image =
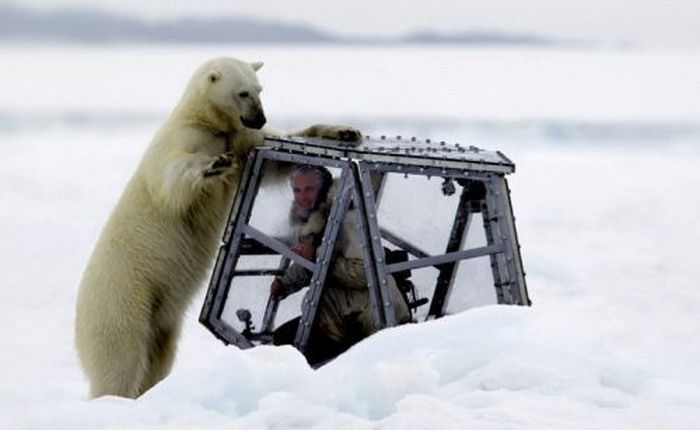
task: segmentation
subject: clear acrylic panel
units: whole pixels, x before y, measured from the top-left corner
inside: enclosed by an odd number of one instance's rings
[[[281,177],[275,161],[265,160],[261,170],[262,183],[255,196],[249,221],[249,225],[264,234],[289,246],[293,245],[294,240],[289,221],[290,211],[294,200],[294,196],[289,177],[294,167],[285,169],[285,176]],[[244,317],[249,313],[253,333],[261,330],[270,291],[270,286],[275,278],[274,274],[263,275],[243,276],[234,276],[226,298],[221,318],[235,330],[242,333],[248,327]],[[278,254],[266,255],[240,255],[234,271],[277,271],[283,258]],[[301,303],[308,288],[302,290],[280,300],[272,330],[289,320],[298,317],[301,313]],[[340,178],[341,168],[327,168],[334,179]]]
[[[380,227],[386,229],[430,255],[439,255],[445,253],[463,187],[454,182],[455,192],[447,196],[442,190],[444,179],[440,177],[427,178],[421,175],[408,175],[392,173],[387,175],[378,211]],[[496,303],[496,299],[489,256],[457,262],[455,279],[446,307],[446,313],[455,313],[473,307]],[[412,270],[410,279],[416,287],[419,298],[425,297],[432,300],[439,272],[434,266]],[[462,250],[477,248],[486,246],[482,213],[471,213]],[[418,308],[415,315],[419,321],[427,316],[430,304]],[[391,249],[397,248],[385,240],[384,245]]]

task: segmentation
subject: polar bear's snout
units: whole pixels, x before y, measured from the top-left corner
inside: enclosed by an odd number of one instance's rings
[[[266,118],[262,108],[255,110],[252,115],[242,116],[240,118],[241,122],[245,127],[255,129],[261,129],[266,123]]]

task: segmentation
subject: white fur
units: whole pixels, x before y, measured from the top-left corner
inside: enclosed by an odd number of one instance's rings
[[[230,204],[240,178],[241,169],[249,151],[263,142],[264,131],[245,127],[242,123],[253,121],[258,128],[264,120],[259,95],[261,90],[255,72],[263,63],[250,64],[231,58],[218,58],[207,62],[196,71],[177,106],[154,137],[103,230],[85,270],[78,294],[75,330],[77,350],[84,370],[89,379],[91,396],[112,395],[138,397],[168,374],[172,365],[184,312],[211,265]],[[310,134],[332,137],[347,127],[315,126],[296,134]]]

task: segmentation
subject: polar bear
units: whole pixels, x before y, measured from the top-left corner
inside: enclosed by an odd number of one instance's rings
[[[170,371],[185,310],[203,280],[213,260],[229,208],[240,179],[242,167],[249,151],[262,143],[265,136],[273,132],[262,128],[266,121],[259,97],[261,88],[255,73],[263,63],[248,63],[232,58],[216,58],[205,63],[194,73],[180,101],[156,134],[103,229],[83,275],[78,294],[75,327],[76,346],[82,366],[89,379],[91,396],[113,395],[136,398],[166,376]],[[324,137],[358,141],[361,137],[359,131],[349,127],[316,125],[293,135]]]

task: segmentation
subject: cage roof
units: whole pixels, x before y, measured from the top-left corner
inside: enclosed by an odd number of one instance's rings
[[[513,162],[500,151],[494,151],[484,150],[471,145],[463,145],[441,141],[422,140],[414,137],[406,138],[399,136],[374,138],[367,136],[358,144],[318,138],[294,137],[267,138],[265,146],[290,152],[336,158],[344,158],[379,163],[388,163],[411,166],[434,167],[500,173],[506,174],[514,172],[515,166]]]

